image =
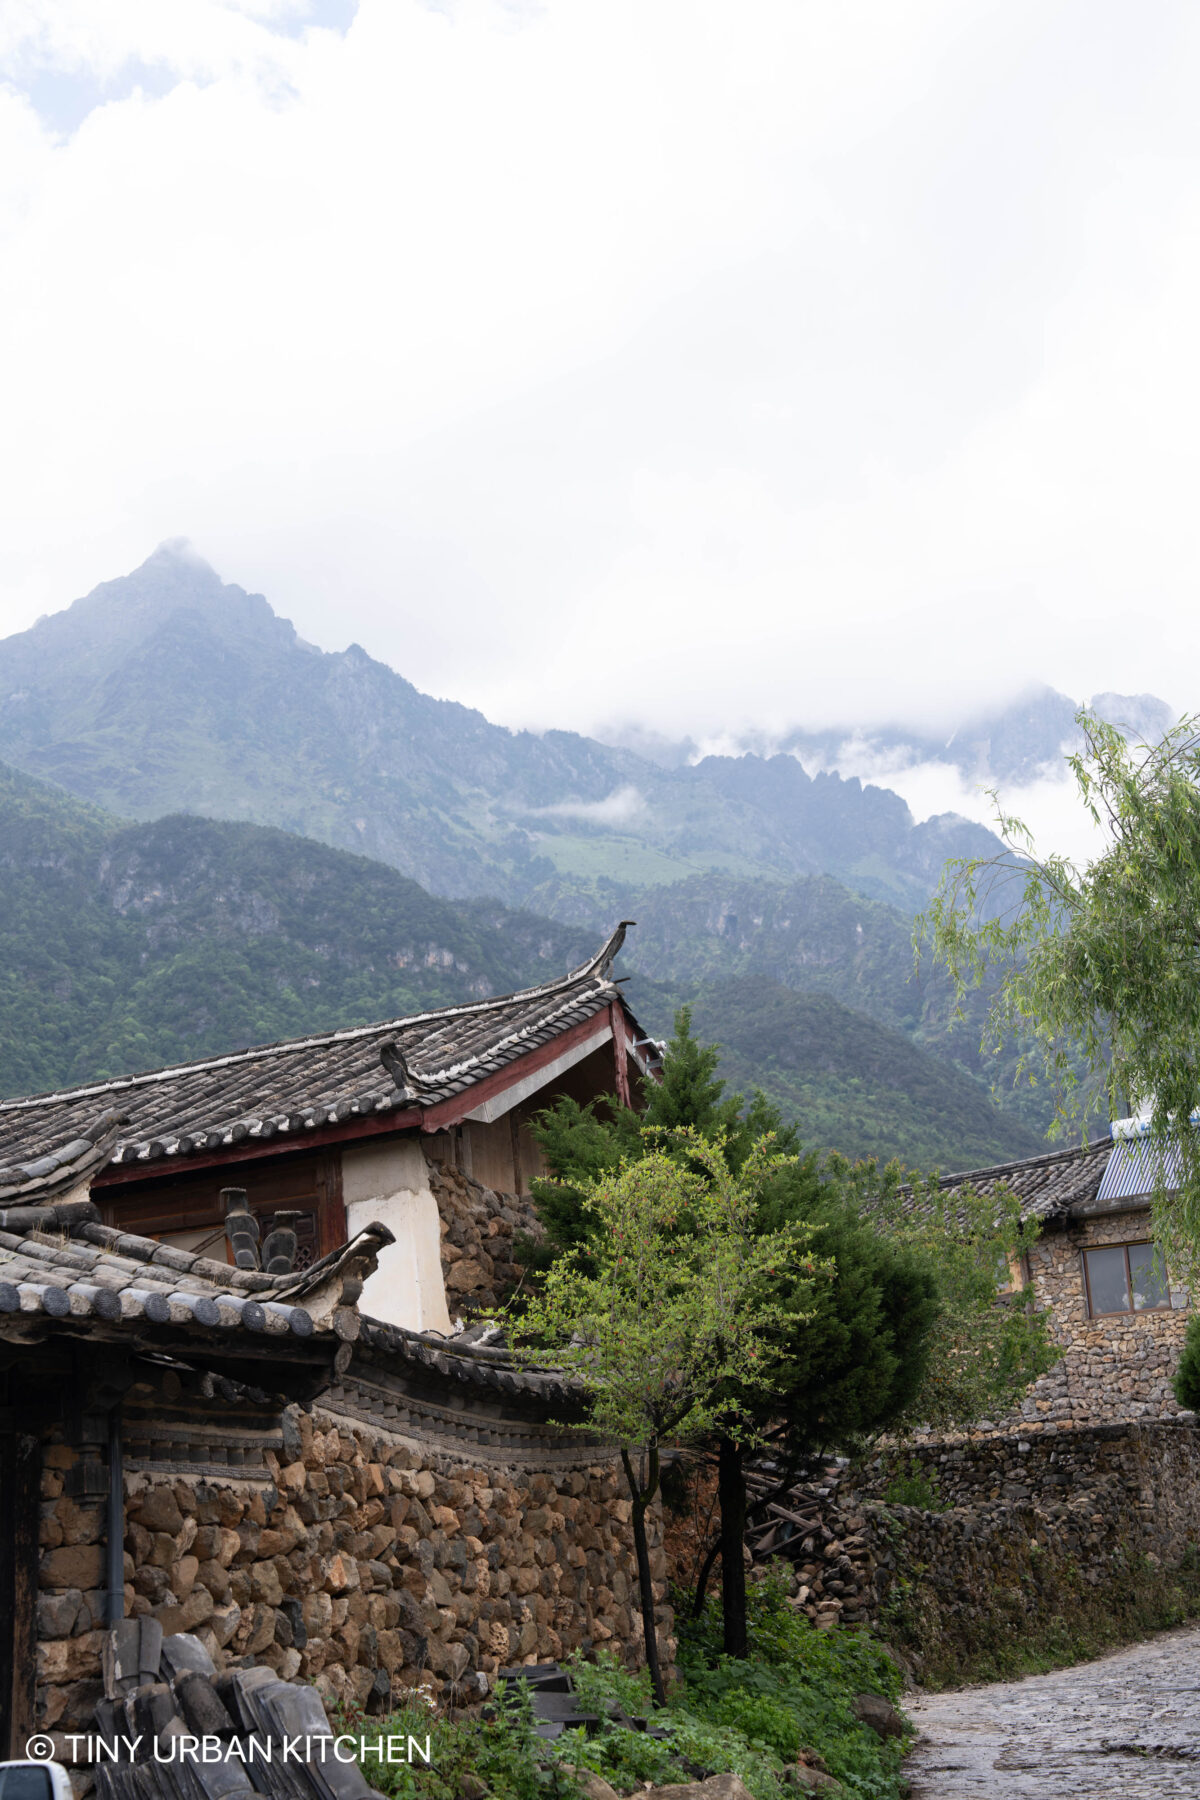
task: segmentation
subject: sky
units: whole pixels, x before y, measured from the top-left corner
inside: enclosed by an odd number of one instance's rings
[[[1199,705],[1200,9],[1183,0],[572,0],[6,0],[0,11],[0,634],[21,629],[178,536],[329,650],[357,641],[430,692],[467,701],[508,724],[595,729],[630,720],[691,736],[894,719],[938,729],[1042,681],[1080,698],[1101,689],[1158,692],[1181,711]]]

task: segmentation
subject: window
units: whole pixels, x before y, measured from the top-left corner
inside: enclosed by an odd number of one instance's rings
[[[1159,1251],[1153,1243],[1136,1243],[1083,1251],[1085,1287],[1089,1314],[1093,1316],[1170,1308],[1171,1302],[1165,1268]]]

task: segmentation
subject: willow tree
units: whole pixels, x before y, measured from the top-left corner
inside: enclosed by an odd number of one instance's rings
[[[1057,854],[1039,856],[1022,821],[997,811],[1004,853],[950,862],[926,912],[917,920],[915,945],[927,942],[954,980],[959,1005],[968,988],[986,983],[993,989],[985,1030],[985,1049],[1023,1040],[1019,1079],[1048,1078],[1053,1088],[1057,1127],[1086,1131],[1090,1118],[1142,1114],[1150,1148],[1156,1230],[1169,1251],[1194,1271],[1200,1263],[1200,1133],[1185,1126],[1200,1109],[1200,719],[1185,719],[1156,746],[1130,745],[1115,727],[1081,711],[1082,748],[1069,759],[1082,807],[1099,834],[1097,855],[1084,865]]]
[[[720,1143],[683,1129],[671,1135],[673,1153],[657,1148],[594,1180],[580,1198],[590,1225],[587,1247],[572,1249],[554,1263],[519,1324],[531,1356],[546,1357],[577,1379],[591,1426],[617,1441],[628,1486],[647,1662],[658,1703],[665,1699],[658,1654],[646,1515],[659,1490],[662,1446],[708,1436],[717,1427],[736,1436],[751,1431],[750,1419],[730,1413],[730,1392],[756,1396],[772,1392],[778,1342],[803,1327],[807,1291],[827,1273],[807,1252],[807,1233],[793,1223],[767,1234],[758,1230],[760,1190],[782,1167],[769,1138],[752,1147],[735,1174]],[[785,1268],[795,1276],[782,1303],[776,1278]]]

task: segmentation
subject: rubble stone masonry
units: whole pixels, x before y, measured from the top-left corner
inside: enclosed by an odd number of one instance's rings
[[[329,1701],[353,1701],[382,1714],[398,1687],[458,1680],[469,1672],[550,1658],[612,1642],[637,1659],[642,1643],[628,1503],[616,1460],[568,1441],[544,1471],[466,1460],[416,1440],[337,1417],[318,1404],[311,1413],[292,1407],[283,1416],[282,1446],[264,1452],[266,1479],[243,1480],[132,1469],[126,1473],[125,1602],[127,1615],[155,1614],[166,1631],[195,1631],[221,1668],[251,1660],[289,1679],[311,1680]],[[99,1695],[106,1513],[103,1498],[70,1495],[80,1451],[57,1439],[48,1444],[43,1465],[37,1703],[38,1729],[87,1730]],[[674,1654],[658,1518],[651,1525],[660,1645],[668,1664]]]
[[[442,1268],[450,1314],[470,1318],[500,1307],[511,1293],[523,1270],[515,1260],[514,1237],[520,1234],[538,1235],[540,1228],[532,1198],[488,1189],[451,1165],[430,1164],[430,1183],[440,1215]]]
[[[988,1647],[1054,1627],[1068,1630],[1091,1606],[1121,1614],[1146,1586],[1194,1566],[1200,1546],[1200,1426],[1190,1418],[1021,1434],[1003,1431],[956,1442],[929,1442],[879,1456],[865,1467],[832,1466],[788,1497],[789,1514],[798,1524],[782,1551],[791,1564],[792,1601],[817,1626],[870,1623],[913,1657],[914,1667],[945,1671],[956,1655],[969,1660]],[[894,1475],[916,1472],[929,1479],[938,1510],[892,1504],[885,1498]]]
[[[1031,1388],[1019,1408],[1019,1421],[1025,1428],[1178,1417],[1179,1413],[1170,1384],[1186,1332],[1190,1298],[1185,1288],[1171,1282],[1171,1308],[1089,1318],[1081,1255],[1085,1248],[1150,1240],[1149,1214],[1142,1210],[1088,1218],[1046,1231],[1030,1252],[1030,1270],[1037,1307],[1052,1312],[1052,1334],[1065,1352],[1057,1365]]]

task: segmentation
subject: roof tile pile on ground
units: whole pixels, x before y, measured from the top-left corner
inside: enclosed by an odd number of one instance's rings
[[[244,1142],[298,1135],[351,1118],[426,1109],[460,1093],[608,1007],[620,994],[608,974],[625,932],[622,925],[590,961],[556,981],[491,1000],[280,1043],[41,1096],[0,1102],[0,1183],[11,1170],[2,1165],[28,1164],[94,1127],[99,1107],[117,1108],[128,1120],[111,1158],[117,1164],[209,1153]]]

